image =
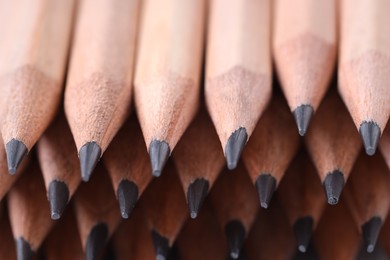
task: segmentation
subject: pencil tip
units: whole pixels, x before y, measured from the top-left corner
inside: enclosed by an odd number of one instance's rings
[[[367,247],[367,251],[368,253],[372,253],[374,251],[380,231],[382,225],[382,221],[381,218],[377,217],[372,217],[369,221],[362,225],[362,228],[363,238]]]
[[[33,258],[34,254],[29,243],[21,237],[19,237],[16,241],[17,259],[20,260],[28,260]]]
[[[306,216],[308,217],[299,218],[294,224],[293,229],[297,242],[298,246],[298,250],[303,253],[305,253],[309,245],[311,237],[314,222],[312,217]]]
[[[187,192],[188,208],[189,206],[190,216],[193,220],[194,219],[196,218],[205,198],[209,189],[209,182],[206,180],[202,178],[198,179],[197,179],[189,185]]]
[[[81,169],[81,175],[82,179],[84,182],[88,182],[101,156],[101,149],[99,145],[95,142],[88,142],[81,147],[79,152],[79,156]]]
[[[61,216],[65,209],[69,199],[69,190],[67,186],[64,182],[55,180],[49,184],[48,195],[51,211],[51,218],[54,220],[58,220]]]
[[[333,205],[337,204],[343,188],[345,183],[344,177],[343,173],[337,170],[334,171],[330,173],[328,173],[323,183],[328,203],[328,204]]]
[[[247,133],[245,128],[241,127],[231,134],[226,144],[225,149],[225,153],[227,164],[228,170],[232,170],[236,168],[242,152],[245,145],[247,141],[248,137]]]
[[[366,154],[371,156],[375,154],[381,134],[381,131],[378,125],[374,122],[363,122],[360,126],[359,131],[362,138],[366,153]]]
[[[293,112],[295,118],[299,133],[299,135],[304,136],[306,133],[311,119],[314,111],[312,106],[310,105],[302,105],[298,107],[297,107]]]
[[[108,228],[106,224],[100,223],[94,226],[88,236],[86,246],[85,252],[87,260],[93,260],[98,258],[101,252],[105,245],[106,241],[108,237]]]
[[[153,230],[151,232],[153,243],[156,253],[156,259],[159,260],[165,260],[168,254],[170,248],[169,247],[169,243],[167,238],[163,236],[160,235],[157,231]]]
[[[260,202],[261,207],[266,209],[268,207],[274,192],[275,192],[276,186],[276,179],[272,176],[268,174],[262,174],[257,178],[256,183],[256,187],[258,194]]]
[[[163,169],[169,157],[170,153],[170,148],[168,144],[164,141],[153,140],[150,144],[149,147],[149,154],[151,162],[153,176],[158,177],[160,176]]]
[[[242,247],[244,242],[245,242],[245,229],[242,223],[238,220],[232,220],[227,223],[225,227],[225,231],[227,238],[230,250],[230,254],[231,258],[236,259],[238,259]]]
[[[128,180],[122,180],[119,184],[118,186],[117,195],[121,214],[122,218],[127,219],[135,206],[136,203],[138,199],[138,189],[137,185],[133,182]]]
[[[25,144],[20,141],[16,139],[11,139],[6,145],[6,152],[8,167],[9,174],[15,174],[19,165],[28,152],[28,150]]]

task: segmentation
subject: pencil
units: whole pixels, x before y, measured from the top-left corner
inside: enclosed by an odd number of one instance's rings
[[[299,143],[299,137],[295,128],[294,121],[288,111],[287,103],[283,99],[281,93],[275,92],[271,102],[269,106],[260,119],[243,153],[243,162],[247,169],[250,177],[257,190],[261,207],[267,208],[271,200],[272,196],[285,172],[290,162],[293,158],[298,149]]]
[[[207,45],[205,96],[206,104],[218,134],[226,159],[228,168],[232,170],[236,167],[242,151],[271,97],[272,76],[271,55],[270,45],[271,41],[270,0],[244,0],[240,1],[228,0],[212,0],[210,4]]]
[[[73,204],[78,228],[83,250],[87,260],[98,259],[99,255],[101,255],[106,243],[120,222],[121,218],[117,209],[117,205],[112,187],[111,187],[109,178],[106,171],[102,165],[101,165],[96,168],[96,175],[91,181],[80,186],[74,197]]]
[[[306,252],[307,249],[311,240],[312,233],[315,229],[325,207],[326,203],[323,194],[321,183],[317,175],[313,164],[305,151],[301,150],[296,156],[294,160],[291,164],[280,184],[278,191],[279,200],[286,213],[288,219],[293,229],[299,251]]]
[[[124,122],[130,110],[134,59],[138,14],[139,0],[130,0],[113,2],[109,0],[83,0],[80,4],[71,55],[64,100],[65,111],[79,154],[82,179],[88,181],[98,161],[110,142]]]
[[[188,218],[188,214],[186,208],[185,197],[183,196],[177,172],[172,162],[169,162],[165,170],[165,175],[160,178],[153,180],[143,195],[139,204],[143,211],[154,246],[156,259],[165,259],[174,243],[183,225]]]
[[[387,127],[386,127],[380,142],[380,149],[384,159],[389,169],[390,169],[390,125],[389,123]]]
[[[4,206],[3,202],[0,206],[0,231],[1,229],[0,236],[0,259],[16,259],[16,252],[15,245],[8,215]],[[5,175],[4,172],[3,175]]]
[[[274,10],[273,31],[273,52],[277,73],[281,82],[282,88],[295,119],[300,135],[303,136],[307,131],[311,117],[317,109],[322,99],[325,94],[335,66],[336,54],[336,7],[337,1],[333,0],[321,0],[317,1],[305,0],[294,1],[284,0],[279,0],[275,2]]]
[[[205,13],[205,0],[193,1],[169,0],[145,0],[143,4],[137,54],[137,60],[134,87],[134,96],[136,109],[150,157],[153,176],[159,176],[170,154],[195,115],[198,106],[200,88],[199,84],[201,68]]]
[[[76,147],[71,133],[63,112],[61,112],[45,132],[38,142],[37,145],[37,154],[44,180],[48,199],[50,204],[51,218],[55,220],[59,219],[64,211],[67,205],[77,188],[81,180]]]
[[[138,199],[142,194],[152,178],[150,163],[140,127],[135,116],[132,116],[123,126],[111,143],[103,157],[103,161],[107,169],[116,195],[118,200],[121,216],[126,219],[128,218]]]
[[[348,259],[355,259],[361,243],[359,232],[354,223],[352,216],[343,200],[335,206],[328,206],[324,212],[313,237],[315,247],[321,259],[343,260]]]
[[[353,122],[346,108],[341,99],[337,94],[335,89],[332,89],[327,96],[326,96],[311,124],[311,130],[305,137],[306,146],[315,165],[320,178],[323,185],[328,203],[333,205],[338,203],[341,192],[349,176],[361,148],[361,142],[359,136],[354,128]]]
[[[354,167],[353,172],[347,186],[345,193],[345,200],[358,227],[362,234],[366,249],[370,254],[374,250],[379,234],[381,228],[389,212],[390,206],[390,172],[387,168],[385,163],[380,153],[377,154],[372,157],[369,157],[362,153],[361,154]]]
[[[32,259],[34,255],[38,250],[54,223],[50,218],[49,214],[47,214],[50,210],[47,201],[43,179],[37,162],[33,161],[27,168],[22,176],[8,193],[8,211],[13,235],[16,245],[16,249],[17,259]]]
[[[21,161],[37,141],[54,117],[60,101],[67,54],[73,16],[74,0],[66,1],[52,1],[40,0],[32,2],[27,0],[18,0],[14,1],[1,1],[0,8],[5,10],[0,20],[2,27],[2,40],[0,44],[0,88],[2,94],[0,98],[1,110],[0,114],[1,124],[0,128],[6,149],[9,173],[14,174]]]
[[[184,134],[173,153],[173,157],[186,198],[191,218],[196,218],[204,200],[213,185],[224,165],[224,157],[219,144],[217,135],[210,119],[206,111],[202,108],[194,120]]]
[[[239,165],[233,172],[223,171],[210,194],[210,199],[216,215],[219,224],[224,232],[228,242],[230,257],[237,260],[250,230],[255,220],[258,210],[258,204],[256,200],[256,192],[251,183],[243,166]]]
[[[371,156],[375,153],[379,139],[385,127],[390,115],[390,93],[388,90],[390,70],[390,50],[388,47],[390,44],[390,27],[386,26],[390,23],[390,17],[387,11],[390,7],[390,2],[386,0],[375,1],[363,0],[356,1],[350,0],[341,0],[340,45],[340,52],[338,64],[339,82],[339,91],[352,117],[356,127],[359,131],[362,138],[366,153]]]

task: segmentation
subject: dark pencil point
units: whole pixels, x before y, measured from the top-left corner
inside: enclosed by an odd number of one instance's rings
[[[312,106],[308,105],[302,105],[298,107],[293,111],[293,113],[295,118],[299,133],[299,135],[304,136],[307,131],[309,124],[310,121],[314,111]]]
[[[228,222],[225,227],[225,234],[226,234],[230,250],[230,254],[231,258],[236,259],[238,259],[242,247],[245,241],[245,229],[243,225],[240,221],[236,220],[231,220],[233,221]]]
[[[91,231],[87,239],[86,247],[85,251],[86,257],[87,260],[93,260],[98,258],[104,247],[108,237],[108,228],[106,224],[100,223],[94,226]]]
[[[17,259],[20,260],[28,260],[32,259],[35,253],[33,252],[29,243],[21,237],[19,237],[16,241]]]
[[[120,210],[122,218],[127,219],[135,206],[136,203],[138,199],[138,189],[137,185],[133,182],[128,180],[122,180],[119,184],[117,192],[117,194]]]
[[[371,156],[375,154],[381,134],[381,131],[378,125],[374,122],[363,122],[360,126],[359,131],[362,138],[366,153],[366,154]]]
[[[256,182],[256,186],[260,202],[261,207],[266,209],[269,205],[271,199],[276,188],[276,179],[272,176],[268,174],[262,174],[257,178]]]
[[[201,179],[197,179],[189,185],[187,192],[188,208],[189,206],[190,216],[193,220],[194,219],[196,218],[205,198],[209,189],[209,182],[202,178]]]
[[[228,140],[226,144],[225,150],[225,154],[227,163],[228,170],[232,170],[236,168],[242,152],[245,145],[248,139],[248,136],[245,128],[241,127],[232,133]]]
[[[344,177],[343,173],[337,170],[335,170],[327,175],[323,183],[328,203],[328,204],[333,205],[337,204],[343,188],[345,183]]]
[[[150,144],[149,149],[149,154],[151,162],[153,176],[158,177],[160,176],[163,169],[169,157],[170,153],[170,148],[168,144],[164,141],[153,140]]]
[[[28,152],[28,150],[25,144],[24,144],[20,141],[15,139],[11,139],[6,145],[6,152],[8,167],[9,174],[15,174],[19,165]]]
[[[61,216],[65,209],[69,199],[69,191],[67,186],[64,182],[55,180],[49,184],[48,194],[48,198],[50,203],[51,213],[51,218],[54,220],[58,220]]]
[[[151,233],[154,246],[156,253],[156,259],[159,260],[165,260],[167,256],[170,249],[169,244],[169,242],[167,238],[162,236],[154,230],[152,230]]]
[[[101,156],[101,149],[99,145],[95,142],[88,142],[81,147],[79,152],[79,156],[81,169],[81,176],[83,181],[87,182],[90,178]]]
[[[306,216],[308,217],[299,218],[295,223],[293,227],[294,232],[297,242],[298,246],[298,250],[303,253],[306,252],[310,242],[313,226],[314,222],[312,217]]]
[[[362,225],[362,229],[363,237],[367,250],[368,253],[372,253],[374,251],[380,231],[382,224],[382,219],[378,217],[374,217],[369,220],[369,221]]]

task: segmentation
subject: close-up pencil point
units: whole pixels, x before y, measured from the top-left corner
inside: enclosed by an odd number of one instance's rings
[[[34,253],[31,248],[31,246],[26,240],[21,237],[16,240],[17,259],[20,260],[30,260],[33,258],[34,254]]]
[[[150,144],[149,149],[149,153],[152,169],[152,175],[158,178],[161,174],[168,159],[170,155],[170,148],[168,144],[164,141],[153,140]]]
[[[366,154],[371,156],[375,154],[379,141],[381,135],[381,131],[378,125],[374,122],[363,122],[360,126],[359,130],[364,146],[366,153]]]
[[[99,145],[97,143],[93,142],[88,142],[81,147],[79,153],[80,164],[81,170],[81,175],[82,179],[84,182],[88,182],[100,158],[101,154],[101,149]]]
[[[225,151],[226,160],[227,162],[227,166],[229,170],[232,170],[236,168],[242,152],[247,141],[248,137],[248,135],[245,128],[241,127],[231,134],[226,144]]]
[[[298,246],[298,250],[303,253],[305,253],[309,245],[312,233],[313,227],[314,222],[312,217],[306,216],[308,217],[304,217],[300,218],[294,223],[293,228],[295,236]]]
[[[169,249],[170,251],[169,243],[167,238],[161,235],[154,230],[152,230],[151,233],[152,239],[156,254],[156,260],[165,260],[168,255]]]
[[[197,179],[189,185],[187,193],[187,200],[188,206],[190,213],[190,217],[194,220],[197,216],[205,198],[207,195],[209,188],[209,183],[207,180],[203,179]]]
[[[50,202],[51,218],[54,220],[58,220],[61,216],[65,209],[69,199],[69,190],[67,186],[64,182],[55,180],[49,184],[48,194],[49,204]]]
[[[300,136],[304,136],[306,133],[308,129],[310,121],[313,115],[313,110],[312,106],[308,105],[302,105],[298,107],[293,111],[299,133]]]
[[[339,200],[342,191],[345,183],[344,176],[342,172],[336,170],[330,173],[328,173],[323,183],[324,188],[328,203],[328,204],[333,205],[337,204]]]
[[[367,250],[368,253],[372,253],[374,250],[378,240],[381,228],[383,223],[380,217],[373,217],[367,222],[362,226],[362,233],[364,242],[366,246]]]
[[[94,260],[98,259],[98,258],[101,253],[108,238],[108,228],[106,224],[102,223],[97,223],[91,230],[89,235],[88,236],[85,250],[86,260]]]
[[[260,202],[260,206],[263,208],[267,209],[274,193],[276,188],[276,181],[274,177],[268,174],[262,174],[257,178],[256,183],[256,187],[258,194],[258,195]]]
[[[138,199],[138,188],[136,184],[134,182],[126,180],[122,180],[119,184],[118,186],[117,195],[118,200],[121,214],[122,218],[127,219],[132,211]]]
[[[245,231],[245,229],[243,225],[240,221],[236,220],[231,220],[233,221],[228,222],[225,227],[225,232],[228,242],[230,253],[231,258],[236,259],[238,259],[241,250],[245,241],[246,236]]]
[[[11,139],[6,145],[6,151],[8,167],[8,170],[10,174],[15,174],[18,167],[22,161],[25,156],[27,155],[28,151],[27,147],[20,141],[16,139]]]

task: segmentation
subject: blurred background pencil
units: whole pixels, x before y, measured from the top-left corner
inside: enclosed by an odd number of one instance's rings
[[[390,169],[390,124],[388,124],[388,125],[385,129],[385,130],[381,139],[380,145],[380,149],[384,159],[389,169]]]

